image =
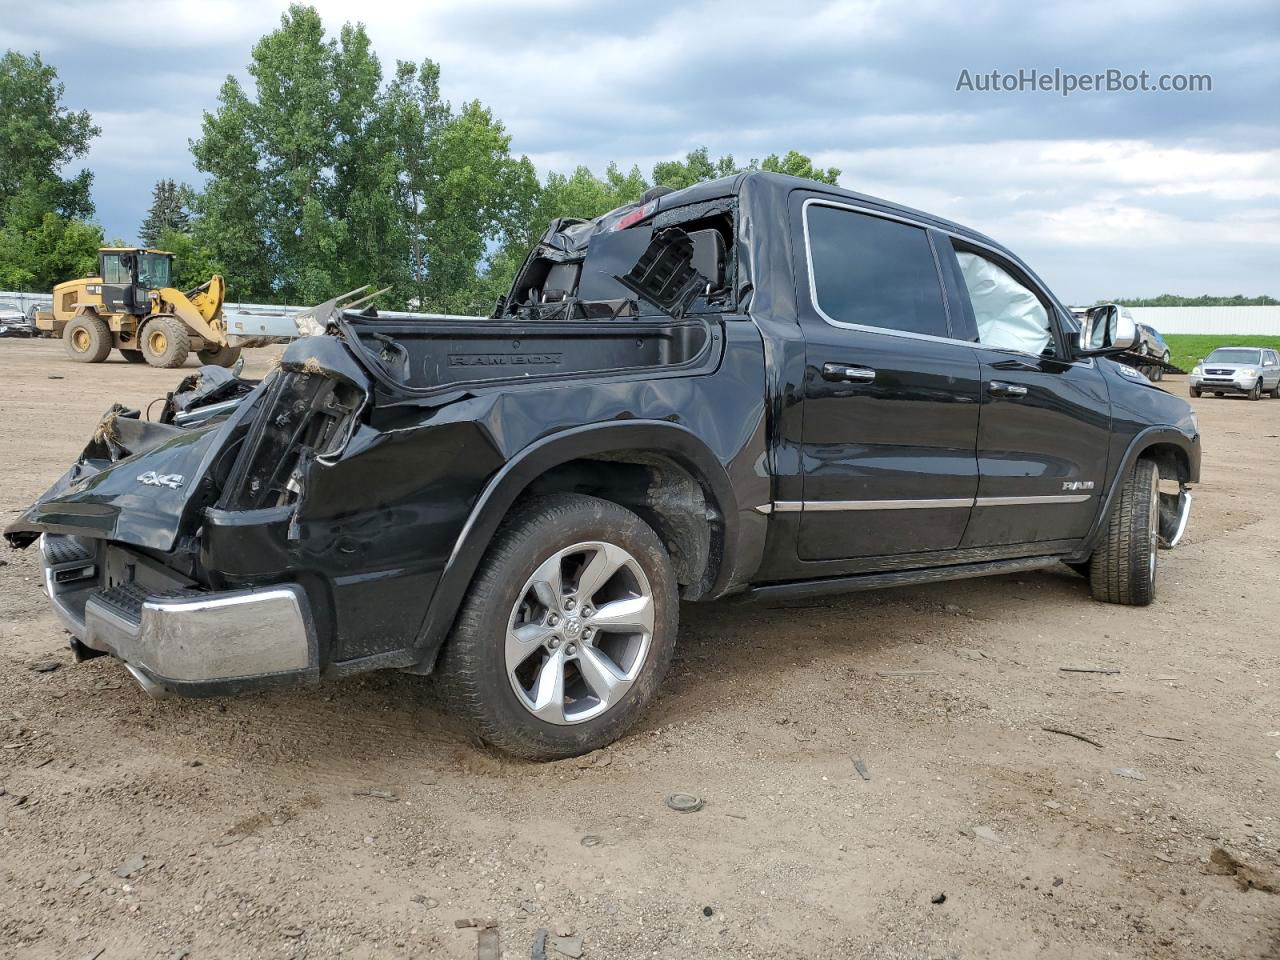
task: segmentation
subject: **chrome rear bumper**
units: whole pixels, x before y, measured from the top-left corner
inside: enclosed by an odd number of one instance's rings
[[[101,574],[103,545],[45,534],[39,546],[45,589],[62,624],[88,650],[112,655],[121,660],[150,694],[170,693],[188,696],[215,696],[264,688],[317,682],[319,674],[316,634],[305,592],[296,583],[227,592],[151,589],[132,583],[105,588]]]

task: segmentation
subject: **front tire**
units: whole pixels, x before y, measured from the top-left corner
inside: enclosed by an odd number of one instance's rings
[[[204,349],[196,352],[201,363],[228,368],[232,367],[239,358],[242,350],[239,346],[224,345],[210,349]]]
[[[1193,386],[1189,388],[1190,397],[1197,398],[1201,397],[1202,393],[1201,389]]]
[[[190,352],[190,338],[184,325],[175,318],[161,316],[148,321],[142,329],[139,338],[145,360],[150,365],[161,368],[174,368],[182,366],[186,361]]]
[[[1261,400],[1263,383],[1261,379],[1258,379],[1253,386],[1247,396],[1250,401],[1257,401]]]
[[[443,692],[455,712],[471,724],[483,740],[505,751],[528,759],[547,760],[581,755],[613,742],[637,720],[668,670],[674,651],[678,620],[677,584],[669,556],[657,534],[637,515],[613,502],[574,493],[533,498],[506,519],[488,550],[459,613],[439,666]]]
[[[112,335],[106,322],[99,317],[91,315],[79,315],[68,322],[63,333],[64,344],[68,354],[74,361],[88,363],[99,363],[104,361],[112,348]]]
[[[1105,538],[1090,558],[1089,571],[1091,594],[1096,601],[1141,606],[1149,605],[1154,598],[1158,560],[1159,512],[1159,476],[1157,464],[1149,460],[1139,460],[1124,481],[1107,523]]]

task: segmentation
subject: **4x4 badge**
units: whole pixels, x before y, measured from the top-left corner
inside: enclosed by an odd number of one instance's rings
[[[162,486],[174,489],[181,488],[184,482],[184,476],[176,474],[160,474],[154,471],[149,471],[137,477],[137,480],[145,485],[158,486]]]

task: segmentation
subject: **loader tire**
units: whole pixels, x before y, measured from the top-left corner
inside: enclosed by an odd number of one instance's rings
[[[182,366],[188,358],[191,349],[190,338],[184,325],[174,317],[158,317],[148,321],[142,329],[139,339],[146,362],[153,366],[161,368],[174,368]]]
[[[136,364],[145,363],[146,359],[141,350],[121,348],[119,352],[128,363]]]
[[[89,315],[82,315],[74,318],[66,325],[63,335],[65,347],[69,356],[77,362],[92,363],[99,363],[104,361],[112,348],[112,335],[106,322],[97,316]]]
[[[1123,482],[1108,519],[1104,538],[1089,560],[1090,591],[1094,599],[1103,602],[1140,606],[1149,605],[1154,598],[1158,557],[1159,515],[1159,474],[1157,465],[1152,460],[1140,459]]]
[[[240,357],[241,347],[237,346],[226,345],[212,349],[205,349],[197,351],[197,355],[201,363],[228,368],[232,367]]]

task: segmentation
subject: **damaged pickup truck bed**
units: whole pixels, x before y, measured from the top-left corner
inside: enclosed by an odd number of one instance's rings
[[[752,173],[646,197],[591,222],[556,220],[529,256],[491,319],[346,312],[322,334],[295,341],[260,383],[207,367],[168,399],[158,423],[113,407],[76,464],[5,532],[15,547],[39,543],[46,589],[79,657],[117,656],[147,691],[202,696],[297,684],[383,667],[441,676],[447,697],[489,742],[526,757],[564,757],[597,748],[620,735],[652,696],[673,656],[679,601],[792,596],[1021,571],[1064,562],[1086,575],[1098,600],[1143,605],[1154,597],[1158,548],[1178,542],[1199,470],[1199,435],[1189,406],[1105,357],[1131,345],[1134,334],[1114,307],[1094,308],[1083,328],[1014,254],[958,224],[845,190],[772,174]]]

